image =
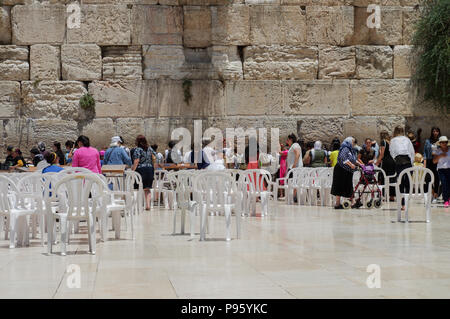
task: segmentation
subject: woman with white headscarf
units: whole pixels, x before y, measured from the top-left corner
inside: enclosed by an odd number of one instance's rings
[[[310,151],[310,159],[308,164],[312,164],[310,166],[314,168],[321,167],[326,167],[327,165],[327,156],[326,152],[322,148],[322,142],[317,140],[314,144],[314,148]]]
[[[356,169],[356,165],[358,165],[357,157],[353,149],[354,149],[355,139],[352,137],[347,137],[343,142],[339,150],[338,158],[337,163],[334,168],[333,175],[333,179],[331,191],[332,195],[336,196],[336,202],[335,209],[342,209],[344,208],[340,202],[340,197],[351,198],[353,191],[353,173]]]

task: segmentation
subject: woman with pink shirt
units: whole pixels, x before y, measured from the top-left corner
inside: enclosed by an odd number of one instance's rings
[[[81,167],[86,168],[95,173],[101,174],[100,154],[98,150],[90,146],[90,142],[88,137],[82,135],[77,138],[76,144],[78,147],[72,158],[72,167]]]

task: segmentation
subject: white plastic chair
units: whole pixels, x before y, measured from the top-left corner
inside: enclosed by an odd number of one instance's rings
[[[158,199],[157,203],[159,207],[162,203],[162,198],[163,196],[164,207],[169,210],[168,193],[169,192],[165,192],[162,190],[167,190],[168,182],[167,176],[169,171],[165,170],[155,170],[154,175],[153,186],[150,190],[151,194],[151,208],[153,208],[153,203],[156,195]]]
[[[177,172],[170,172],[168,175],[168,179],[172,186],[174,191],[174,195],[176,204],[176,208],[174,209],[173,226],[173,234],[177,233],[176,232],[176,227],[177,213],[178,209],[181,210],[181,234],[185,234],[185,221],[186,209],[189,213],[190,219],[190,234],[192,238],[194,236],[195,216],[197,206],[197,202],[193,201],[191,198],[193,186],[193,180],[195,175],[191,172],[187,171],[179,171]]]
[[[29,216],[35,214],[36,210],[28,205],[27,206],[26,196],[22,195],[12,180],[5,176],[0,175],[0,217],[5,218],[6,216],[7,228],[5,231],[9,231],[10,235],[9,234],[10,241],[9,248],[16,248],[16,239],[17,237],[17,242],[25,245],[29,245],[29,235],[28,220]]]
[[[403,197],[405,201],[405,222],[409,222],[408,209],[409,211],[409,201],[412,199],[419,199],[424,200],[424,204],[426,208],[426,218],[425,222],[429,223],[431,220],[431,212],[432,190],[432,186],[434,182],[434,176],[431,170],[423,167],[414,166],[416,167],[409,168],[402,171],[399,176],[397,182],[395,186],[396,190],[397,208],[397,221],[401,223],[401,202]],[[409,188],[408,192],[404,193],[400,193],[400,185],[403,178],[407,178],[409,182]],[[425,180],[427,175],[430,175],[431,181],[428,185],[428,190],[425,189]]]
[[[104,196],[104,184],[101,179],[93,174],[75,173],[66,176],[52,185],[51,195],[46,199],[47,203],[46,206],[49,229],[53,229],[53,225],[56,219],[60,219],[61,245],[61,254],[66,256],[66,246],[68,230],[68,222],[73,221],[87,220],[89,245],[89,251],[93,254],[95,254],[96,241],[95,222],[96,215],[101,204],[102,197]],[[48,231],[48,253],[52,254],[53,238],[53,231]],[[51,209],[52,205],[52,201],[57,201],[58,205],[57,212]]]
[[[300,167],[296,168],[290,170],[286,176],[288,184],[287,188],[288,204],[294,204],[294,190],[298,191],[297,192],[297,201],[298,205],[305,205],[310,202],[309,197],[310,173],[311,168]]]
[[[41,173],[34,173],[32,174],[26,174],[21,178],[17,184],[17,187],[22,196],[26,195],[24,205],[28,205],[29,208],[34,209],[36,213],[31,216],[32,228],[32,239],[36,238],[36,232],[37,224],[39,224],[40,232],[41,245],[44,246],[45,220],[44,202],[45,184],[45,176]]]
[[[226,239],[227,241],[231,240],[231,217],[234,204],[230,199],[236,184],[232,177],[229,173],[216,171],[209,172],[203,172],[195,176],[194,181],[194,199],[199,206],[201,212],[200,235],[200,241],[205,240],[206,236],[206,228],[208,216],[208,212],[223,212],[226,220]],[[236,218],[237,238],[240,238],[240,218],[239,214],[235,214]],[[237,192],[235,188],[233,192]]]
[[[115,232],[115,238],[120,240],[121,226],[121,217],[123,217],[125,221],[125,226],[128,225],[128,217],[130,221],[132,236],[134,240],[134,219],[133,215],[134,195],[134,183],[125,183],[126,190],[122,191],[111,191],[108,187],[107,177],[96,174],[93,176],[99,178],[103,184],[103,189],[93,189],[94,194],[102,198],[100,206],[97,215],[100,219],[101,237],[102,241],[106,241],[107,237],[109,216],[111,217],[112,223],[112,227]],[[103,196],[100,192],[104,192]]]
[[[125,171],[126,178],[125,180],[125,184],[127,188],[131,187],[133,189],[135,184],[139,185],[138,186],[138,189],[133,191],[133,205],[134,209],[133,212],[138,215],[144,212],[145,204],[144,192],[143,187],[142,177],[138,172],[130,170],[126,170],[128,171]]]
[[[249,182],[253,183],[254,187],[253,191],[251,193],[254,203],[255,203],[254,208],[252,215],[256,215],[256,201],[258,197],[260,197],[262,210],[261,215],[262,216],[268,215],[269,211],[269,204],[272,194],[272,178],[271,174],[267,170],[261,169],[248,169],[243,172],[247,177]]]

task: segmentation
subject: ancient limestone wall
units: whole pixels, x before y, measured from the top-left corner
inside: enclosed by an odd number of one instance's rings
[[[447,115],[423,103],[410,82],[410,63],[412,26],[419,13],[418,0],[82,0],[80,28],[68,28],[67,21],[73,12],[67,12],[68,5],[75,1],[57,0],[0,0],[0,143],[2,147],[12,144],[26,149],[39,140],[47,141],[73,139],[79,134],[89,135],[96,146],[108,145],[110,136],[120,134],[130,144],[137,134],[143,133],[154,142],[166,144],[172,129],[182,126],[192,129],[193,120],[201,119],[204,127],[280,127],[282,136],[295,131],[308,140],[321,139],[328,143],[334,136],[355,135],[360,138],[367,136],[377,137],[382,129],[391,129],[398,124],[423,127],[426,135],[430,125],[437,124],[450,135]],[[368,4],[381,4],[381,28],[367,28]],[[79,98],[89,92],[96,101],[95,115],[80,108]],[[185,102],[186,80],[190,80],[190,102]]]

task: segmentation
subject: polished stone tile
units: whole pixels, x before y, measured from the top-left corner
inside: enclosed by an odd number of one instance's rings
[[[396,212],[387,210],[352,210],[338,211],[325,207],[291,206],[279,204],[278,213],[267,217],[247,217],[241,219],[242,238],[235,240],[234,216],[232,221],[233,241],[226,242],[224,216],[211,216],[207,242],[198,241],[198,215],[196,222],[196,236],[172,234],[173,211],[155,209],[136,218],[135,240],[131,240],[131,229],[123,230],[120,240],[115,240],[111,231],[106,242],[97,241],[96,255],[89,254],[85,229],[73,236],[66,257],[59,255],[59,244],[54,247],[55,254],[46,255],[46,247],[41,247],[39,239],[32,239],[30,247],[8,249],[8,241],[0,239],[0,298],[298,298],[450,298],[450,209],[434,208],[432,223],[395,223]],[[367,288],[367,280],[370,275],[366,267],[371,264],[380,265],[380,288]],[[70,267],[80,267],[80,288],[72,288]],[[416,204],[411,211],[410,220],[424,219],[424,209]]]

